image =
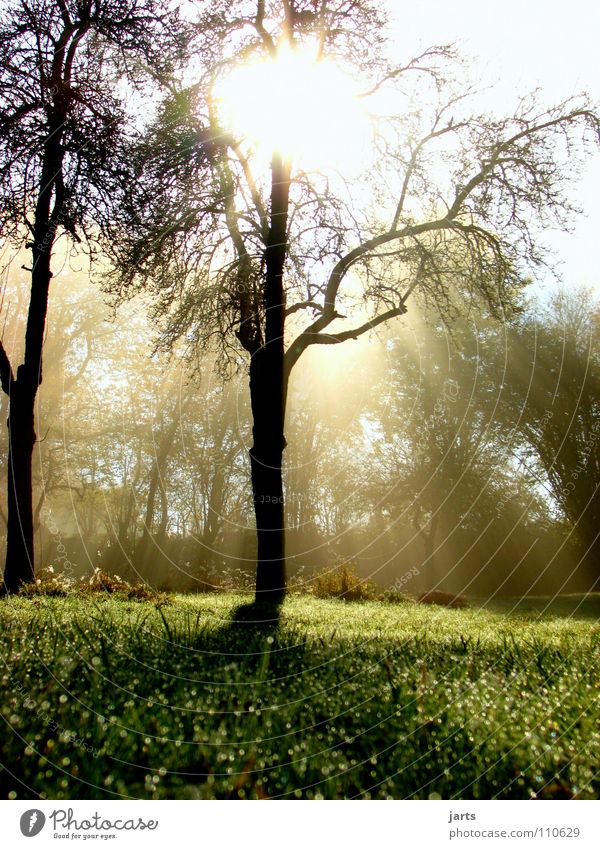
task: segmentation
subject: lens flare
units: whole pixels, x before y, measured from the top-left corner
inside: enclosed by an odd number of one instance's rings
[[[279,151],[306,168],[358,168],[365,163],[365,153],[368,148],[369,121],[358,96],[358,84],[351,74],[329,60],[316,58],[316,51],[306,48],[293,49],[289,46],[280,48],[276,57],[238,66],[216,85],[214,95],[220,119],[232,132],[249,142],[260,152]]]

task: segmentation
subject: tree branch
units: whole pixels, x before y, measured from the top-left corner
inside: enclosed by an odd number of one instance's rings
[[[323,306],[312,300],[305,300],[307,301],[298,302],[287,308],[286,312],[286,316],[288,316],[303,309],[313,309],[319,312],[323,313]]]
[[[305,349],[311,344],[338,344],[351,339],[355,340],[365,333],[373,329],[379,325],[393,318],[406,314],[407,310],[404,302],[412,290],[409,290],[398,307],[393,308],[373,318],[356,328],[338,333],[330,334],[304,332],[288,349],[285,354],[285,367],[286,375],[289,376],[291,370]]]
[[[239,146],[235,141],[231,140],[231,145],[236,154],[241,166],[248,186],[253,203],[260,220],[260,231],[264,241],[267,239],[269,229],[267,212],[263,203],[250,168],[247,158],[242,153]]]
[[[408,225],[398,230],[389,230],[382,234],[367,240],[350,251],[337,262],[330,274],[325,293],[325,301],[322,315],[313,322],[301,335],[308,334],[313,334],[321,331],[336,318],[335,303],[341,283],[349,269],[367,255],[382,246],[391,242],[417,236],[426,233],[452,228],[452,221],[448,215],[444,218],[415,225]]]
[[[311,344],[338,344],[350,339],[355,340],[365,333],[373,329],[379,325],[393,318],[406,314],[407,310],[406,306],[402,304],[383,313],[373,318],[356,328],[341,332],[332,334],[314,334]]]
[[[432,57],[447,57],[452,55],[452,44],[430,47],[418,56],[412,59],[405,65],[392,70],[387,73],[376,83],[368,90],[358,95],[361,98],[366,98],[376,93],[385,83],[397,78],[407,71],[416,71],[433,74],[436,70],[426,66],[420,66],[419,62],[424,59]]]
[[[254,26],[257,32],[261,37],[264,45],[267,49],[271,57],[275,58],[277,51],[273,39],[270,34],[266,29],[264,25],[265,9],[265,4],[264,0],[258,0],[257,5],[257,14],[254,22]]]
[[[565,115],[561,115],[538,124],[529,125],[524,129],[494,146],[488,160],[481,163],[481,169],[465,184],[463,188],[457,191],[453,202],[448,211],[447,217],[453,219],[458,213],[463,203],[474,190],[479,185],[488,177],[498,163],[502,154],[509,150],[512,145],[525,138],[529,138],[545,130],[573,122],[579,119],[583,119],[594,128],[596,134],[600,137],[600,120],[590,109],[577,109]]]

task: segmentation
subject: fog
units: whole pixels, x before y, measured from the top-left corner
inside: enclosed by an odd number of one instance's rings
[[[345,563],[381,588],[416,593],[432,590],[486,597],[590,590],[598,579],[595,536],[600,458],[594,425],[600,376],[596,305],[589,293],[573,288],[556,296],[545,309],[531,299],[522,317],[502,324],[474,306],[442,325],[429,305],[415,300],[407,316],[356,341],[337,346],[314,346],[297,366],[291,382],[286,425],[285,475],[288,570],[292,589],[310,589],[317,575]],[[78,578],[99,569],[164,589],[198,592],[216,587],[250,588],[255,575],[256,541],[248,453],[251,431],[246,365],[225,361],[223,352],[181,346],[169,355],[156,350],[156,332],[140,300],[114,310],[97,283],[91,283],[84,260],[70,257],[55,277],[44,358],[44,378],[38,398],[34,477],[35,539],[39,567]],[[1,319],[5,348],[16,359],[27,300],[27,274],[16,256],[5,268]],[[1,437],[3,546],[6,526],[6,429]]]

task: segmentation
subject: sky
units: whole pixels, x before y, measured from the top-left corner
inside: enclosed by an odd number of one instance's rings
[[[539,88],[542,102],[550,104],[585,90],[594,102],[600,104],[600,73],[598,69],[598,41],[600,34],[600,4],[591,0],[572,0],[560,3],[555,0],[504,0],[500,3],[489,0],[420,0],[416,3],[388,0],[392,18],[393,43],[400,60],[433,44],[456,43],[462,54],[473,59],[477,80],[494,87],[489,93],[490,102],[509,108],[518,95]],[[564,282],[594,286],[600,293],[600,266],[597,261],[597,245],[600,232],[600,154],[596,154],[585,167],[581,185],[574,188],[574,198],[585,213],[574,220],[574,234],[552,233],[552,246],[562,267]]]

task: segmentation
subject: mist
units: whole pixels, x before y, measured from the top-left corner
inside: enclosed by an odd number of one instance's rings
[[[482,598],[586,591],[597,585],[598,573],[593,557],[593,524],[586,520],[597,501],[593,478],[574,509],[563,496],[577,463],[574,447],[583,455],[588,479],[599,458],[592,418],[600,366],[596,339],[597,305],[590,293],[573,288],[568,295],[559,291],[543,310],[533,298],[516,321],[498,322],[477,307],[441,323],[427,302],[415,301],[407,317],[350,344],[310,350],[297,367],[289,389],[284,475],[289,579],[292,590],[311,592],[318,577],[344,566],[382,592],[420,594],[435,591]],[[181,345],[169,354],[158,350],[156,331],[141,299],[116,309],[91,278],[83,260],[70,256],[57,276],[48,319],[44,380],[38,397],[39,437],[34,456],[35,545],[39,568],[79,579],[99,570],[160,589],[187,592],[251,588],[256,560],[256,539],[248,456],[251,422],[245,367],[208,346]],[[5,346],[14,357],[22,334],[27,278],[16,257],[6,264],[2,308]],[[2,460],[2,546],[6,540],[6,463]],[[3,428],[0,456],[5,457],[7,436]],[[510,389],[502,377],[511,372]]]

